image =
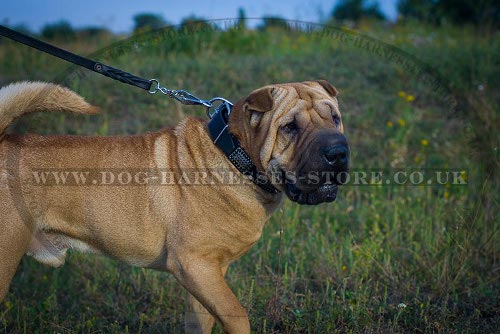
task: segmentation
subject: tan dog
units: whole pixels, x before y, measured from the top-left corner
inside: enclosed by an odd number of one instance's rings
[[[4,297],[22,256],[29,254],[44,263],[55,266],[63,265],[67,248],[106,254],[132,265],[171,272],[190,293],[186,322],[186,332],[210,333],[215,318],[227,333],[250,333],[246,312],[223,279],[229,265],[244,254],[260,237],[264,224],[280,204],[284,193],[291,199],[300,203],[313,204],[335,200],[338,182],[329,183],[321,172],[338,174],[347,169],[349,153],[336,98],[337,90],[327,81],[273,85],[256,90],[235,104],[228,119],[229,134],[247,153],[256,168],[275,191],[264,188],[243,175],[214,142],[221,138],[211,138],[205,121],[188,118],[172,129],[137,136],[107,137],[17,135],[3,134],[6,127],[16,118],[26,113],[40,111],[69,111],[88,114],[98,112],[72,91],[52,84],[26,82],[7,86],[0,91],[0,300]],[[231,183],[222,182],[194,183],[186,181],[183,171],[204,171],[209,170],[231,172]],[[75,176],[87,175],[88,183],[63,185],[50,178],[58,175]],[[159,178],[147,178],[147,171],[154,171]]]

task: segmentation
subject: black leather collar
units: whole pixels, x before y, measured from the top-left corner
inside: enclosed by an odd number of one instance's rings
[[[229,133],[228,124],[228,118],[232,105],[227,102],[223,102],[211,115],[211,119],[208,124],[209,133],[214,144],[220,149],[221,149],[234,166],[243,174],[247,176],[257,185],[264,190],[270,193],[277,193],[280,191],[275,188],[265,174],[257,170],[257,168],[253,163],[248,155],[240,145],[238,140],[234,136]]]

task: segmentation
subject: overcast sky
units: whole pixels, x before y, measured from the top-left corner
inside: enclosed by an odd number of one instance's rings
[[[247,1],[239,0],[210,0],[202,1],[184,0],[176,1],[156,0],[152,1],[124,0],[6,0],[2,0],[0,6],[0,22],[13,26],[23,24],[37,33],[44,24],[65,20],[69,21],[74,27],[97,26],[103,26],[115,32],[129,32],[133,26],[133,16],[138,13],[152,13],[161,14],[169,23],[178,24],[182,18],[193,15],[207,19],[233,18],[237,17],[238,8],[244,8],[247,17],[279,16],[288,19],[317,22],[322,18],[329,16],[334,6],[339,0],[313,0],[309,1],[303,0],[268,1],[258,0]],[[381,10],[391,19],[396,19],[396,8],[397,0],[378,0]]]

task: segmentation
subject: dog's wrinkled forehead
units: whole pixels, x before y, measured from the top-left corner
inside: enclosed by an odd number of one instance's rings
[[[297,94],[300,99],[307,100],[312,100],[323,97],[327,94],[333,97],[337,96],[337,91],[328,81],[322,80],[317,81],[309,81],[298,83],[291,83],[287,84],[277,85],[278,89],[280,87],[293,88]]]
[[[318,81],[308,81],[300,83],[279,84],[270,86],[273,103],[275,118],[288,115],[291,117],[295,112],[307,110],[314,111],[322,117],[331,118],[332,109],[338,111],[338,103],[336,97],[338,93],[336,89],[328,82],[323,80]]]
[[[236,103],[242,106],[247,106],[249,110],[260,112],[265,112],[273,109],[273,107],[290,105],[287,102],[294,101],[302,101],[310,103],[317,100],[328,99],[332,101],[336,101],[337,91],[327,80],[319,80],[317,81],[307,81],[299,83],[294,83],[276,84],[265,86],[253,91],[249,96],[241,100]]]
[[[290,83],[271,85],[266,87],[272,88],[271,95],[275,98],[279,100],[280,95],[287,94],[287,93],[292,94],[294,98],[306,101],[313,101],[318,99],[330,97],[332,98],[336,97],[338,93],[336,89],[328,81],[322,80],[316,81],[309,81],[297,83]]]

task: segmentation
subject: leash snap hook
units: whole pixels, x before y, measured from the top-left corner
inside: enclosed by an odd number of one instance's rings
[[[151,94],[156,94],[159,90],[163,94],[167,96],[176,100],[185,105],[202,105],[209,109],[213,106],[211,101],[203,100],[184,90],[172,90],[165,87],[162,87],[157,79],[150,79],[149,82],[151,82],[151,86],[148,92]]]
[[[199,98],[184,90],[178,90],[173,93],[172,97],[174,98],[183,104],[188,105],[202,105],[208,108],[212,107],[212,103],[209,101],[203,100]]]

